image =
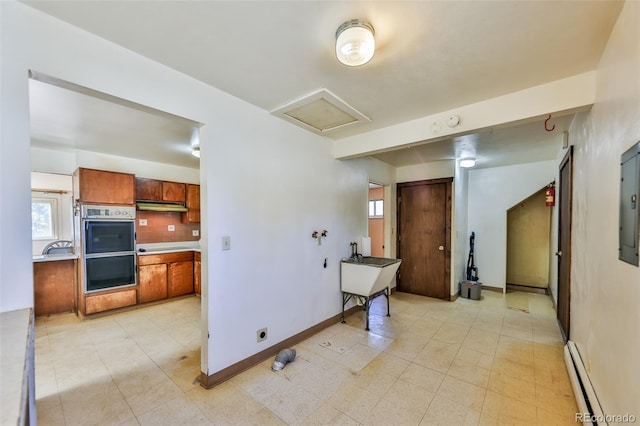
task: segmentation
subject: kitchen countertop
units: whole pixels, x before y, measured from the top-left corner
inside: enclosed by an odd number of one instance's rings
[[[47,262],[51,261],[72,260],[76,260],[79,256],[76,254],[51,254],[47,255],[33,255],[32,258],[33,262]]]
[[[33,312],[31,308],[0,313],[1,334],[1,354],[2,360],[0,371],[2,378],[1,404],[2,408],[0,424],[26,424],[25,414],[28,409],[28,392],[33,392],[34,390],[27,391],[27,383],[31,380],[33,368],[33,335],[34,331],[33,318]]]
[[[199,252],[201,251],[200,247],[198,242],[178,242],[176,243],[161,243],[139,244],[136,251],[139,256],[144,255],[160,254],[169,253],[190,251]]]

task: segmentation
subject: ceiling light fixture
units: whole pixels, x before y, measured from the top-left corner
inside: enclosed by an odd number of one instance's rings
[[[336,55],[338,60],[342,63],[348,66],[360,66],[370,61],[374,54],[375,49],[374,30],[373,26],[366,22],[357,19],[353,19],[343,23],[336,31]]]
[[[191,149],[191,154],[195,157],[200,158],[200,145],[199,128],[197,127],[193,127],[191,131],[190,141]]]
[[[474,158],[462,158],[464,159],[460,159],[459,166],[465,168],[470,168],[475,166],[476,164],[476,159]]]

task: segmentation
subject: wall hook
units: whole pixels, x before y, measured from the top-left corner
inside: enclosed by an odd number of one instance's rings
[[[550,128],[549,128],[547,123],[551,118],[552,117],[550,113],[547,119],[546,119],[544,123],[544,127],[546,131],[550,132],[554,130],[556,126],[555,124]]]

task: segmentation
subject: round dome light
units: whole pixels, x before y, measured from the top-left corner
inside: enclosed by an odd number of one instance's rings
[[[342,63],[349,66],[360,66],[370,61],[374,54],[375,49],[374,30],[371,25],[361,20],[354,19],[345,22],[340,26],[336,32],[336,57]]]

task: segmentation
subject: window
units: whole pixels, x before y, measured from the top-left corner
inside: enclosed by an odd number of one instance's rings
[[[37,240],[57,239],[56,223],[57,219],[57,199],[32,198],[32,239]]]
[[[383,216],[383,200],[370,200],[369,203],[369,218],[382,218]]]

